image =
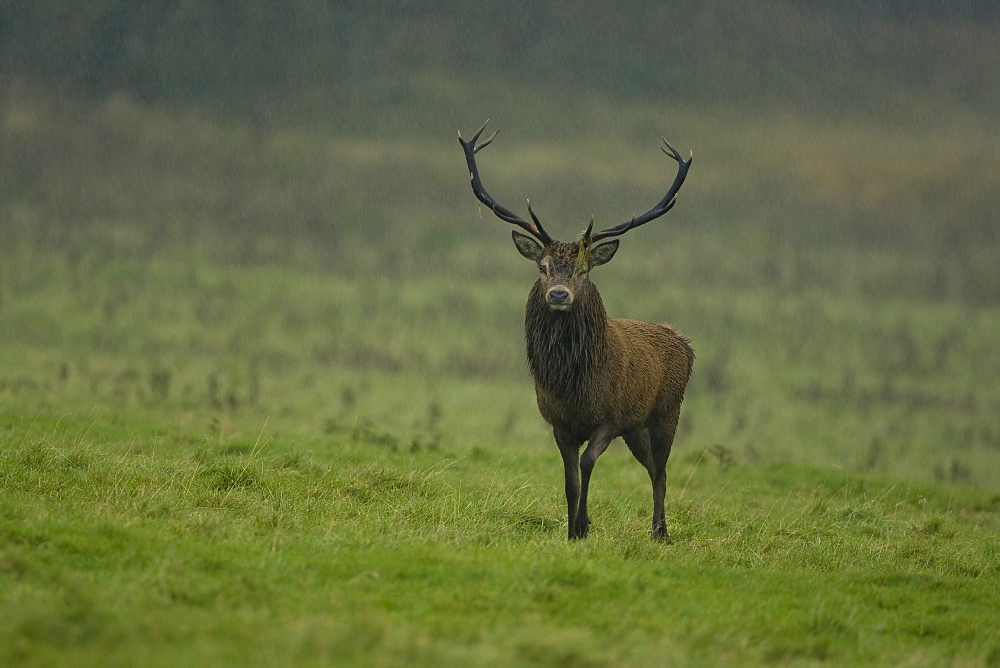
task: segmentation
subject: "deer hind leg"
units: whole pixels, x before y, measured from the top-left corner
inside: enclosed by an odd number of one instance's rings
[[[580,450],[583,440],[575,437],[568,432],[563,432],[559,430],[554,430],[554,435],[561,454],[564,466],[565,484],[565,491],[567,506],[568,528],[568,536],[570,540],[583,537],[577,531],[581,491],[580,470]]]
[[[650,464],[647,468],[652,482],[653,502],[652,537],[667,543],[672,542],[666,526],[664,505],[666,489],[666,464],[669,457],[679,417],[679,407],[669,410],[661,419],[656,420],[649,431],[651,451]]]
[[[653,469],[650,436],[650,432],[648,428],[644,426],[625,433],[623,437],[629,449],[637,461],[638,461],[649,471]]]
[[[644,426],[625,434],[624,438],[626,443],[633,455],[646,469],[651,479],[653,495],[653,509],[652,534],[654,538],[662,538],[661,532],[666,535],[663,506],[665,494],[665,465],[666,457],[661,457],[659,448],[654,445],[654,440],[650,427]]]

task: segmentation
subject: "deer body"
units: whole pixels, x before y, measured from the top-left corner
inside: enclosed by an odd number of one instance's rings
[[[694,355],[688,341],[670,326],[627,319],[608,319],[599,291],[589,277],[591,269],[609,262],[618,250],[619,240],[593,245],[600,238],[617,236],[670,210],[689,166],[664,139],[668,152],[681,166],[670,191],[648,214],[592,235],[593,221],[579,242],[563,243],[550,238],[529,208],[533,224],[495,202],[482,187],[473,155],[492,141],[496,134],[477,146],[482,127],[470,142],[459,139],[465,150],[475,195],[502,219],[530,232],[532,237],[513,231],[514,243],[521,255],[537,263],[540,274],[528,297],[525,313],[525,336],[528,364],[534,381],[539,412],[551,426],[564,464],[569,539],[586,537],[590,524],[587,505],[589,483],[596,461],[615,437],[622,437],[636,459],[648,470],[653,490],[652,536],[669,541],[664,512],[666,468]]]
[[[515,231],[515,243],[524,256],[538,261],[541,274],[529,294],[525,317],[525,333],[528,363],[534,381],[539,412],[551,426],[564,463],[569,538],[583,538],[588,532],[587,491],[595,462],[615,437],[623,437],[635,457],[648,470],[653,488],[653,535],[669,540],[663,510],[666,482],[666,466],[694,356],[687,340],[669,326],[627,319],[608,319],[598,288],[578,263],[580,245],[555,242],[543,248]],[[601,264],[610,260],[617,248],[616,241],[595,248],[589,262]],[[587,445],[581,458],[580,449],[585,441]]]

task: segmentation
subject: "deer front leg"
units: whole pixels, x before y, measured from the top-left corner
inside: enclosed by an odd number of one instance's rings
[[[570,540],[585,537],[578,532],[578,517],[581,491],[579,451],[583,441],[566,432],[554,429],[554,435],[562,457],[564,468],[568,524],[568,537]]]
[[[582,475],[581,484],[581,492],[576,524],[578,537],[585,537],[589,530],[590,522],[587,507],[590,478],[598,457],[606,451],[612,439],[610,430],[602,426],[595,430],[590,436],[587,447],[581,456],[580,465]]]

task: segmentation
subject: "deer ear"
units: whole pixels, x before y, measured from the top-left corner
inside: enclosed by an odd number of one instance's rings
[[[532,238],[516,231],[512,231],[512,235],[514,243],[517,249],[522,256],[528,259],[536,262],[540,260],[543,254],[543,249],[542,245]]]
[[[619,244],[619,240],[614,240],[594,247],[590,250],[590,263],[592,267],[600,266],[610,261],[618,250]]]

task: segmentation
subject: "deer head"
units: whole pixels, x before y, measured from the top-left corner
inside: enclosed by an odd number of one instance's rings
[[[513,230],[514,244],[522,256],[538,264],[540,289],[548,306],[555,311],[569,311],[573,306],[577,295],[589,287],[589,273],[592,268],[605,264],[613,258],[620,243],[616,240],[593,246],[591,236],[593,220],[579,241],[570,243],[555,241],[543,245],[526,235]]]
[[[694,155],[685,160],[664,137],[662,151],[678,163],[678,170],[674,180],[664,197],[647,212],[611,227],[593,233],[594,219],[577,242],[566,243],[555,240],[546,232],[528,202],[529,222],[495,201],[483,187],[474,156],[494,140],[499,130],[495,131],[481,143],[477,143],[487,124],[488,119],[468,141],[463,139],[460,132],[458,136],[466,157],[472,188],[476,197],[500,219],[519,227],[532,236],[513,231],[514,244],[522,256],[537,263],[540,274],[539,281],[549,308],[558,311],[570,310],[579,291],[589,285],[589,271],[612,260],[620,244],[617,239],[603,244],[594,244],[605,238],[619,236],[663,215],[674,206],[677,194],[685,179]]]

